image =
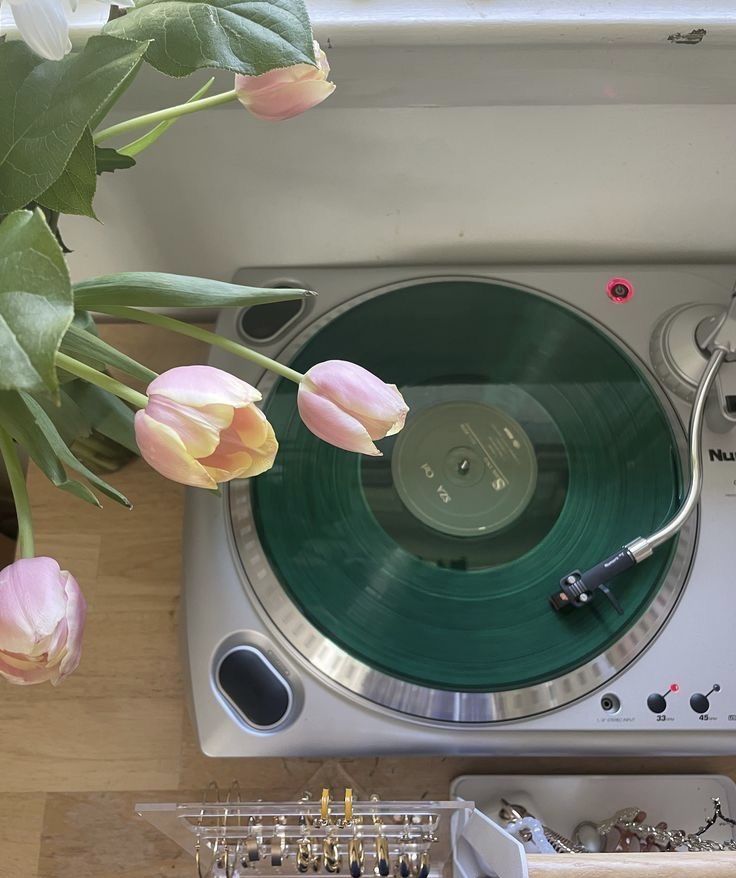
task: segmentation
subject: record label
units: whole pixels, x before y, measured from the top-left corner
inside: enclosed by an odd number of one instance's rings
[[[501,530],[520,516],[532,498],[536,484],[537,469],[533,446],[520,424],[499,408],[472,402],[447,402],[432,406],[414,416],[396,440],[392,456],[392,478],[402,502],[419,520],[441,532],[458,536],[476,536]]]

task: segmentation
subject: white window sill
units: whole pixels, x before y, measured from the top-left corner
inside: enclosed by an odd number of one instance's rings
[[[307,0],[317,39],[334,48],[389,46],[438,46],[512,44],[664,44],[675,34],[686,35],[695,29],[705,29],[703,44],[736,44],[736,4],[731,0],[653,0],[643,3],[639,0]],[[72,18],[72,40],[78,43],[97,31],[107,14],[107,7],[94,0],[82,0]],[[0,4],[0,32],[16,37],[8,4]]]
[[[707,41],[736,42],[736,6],[732,0],[649,0],[645,4],[638,0],[489,0],[335,0],[308,0],[316,35],[336,47],[364,45],[474,45],[501,43],[598,43],[602,42],[661,43],[676,33],[686,34],[694,29],[705,28]]]

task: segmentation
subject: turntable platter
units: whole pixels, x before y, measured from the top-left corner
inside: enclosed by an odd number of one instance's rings
[[[343,658],[341,685],[360,690],[355,681],[373,670],[383,682],[384,697],[374,685],[368,697],[421,715],[433,715],[433,707],[417,708],[395,693],[405,684],[411,691],[474,693],[539,692],[539,684],[562,679],[610,652],[634,628],[637,633],[619,659],[628,663],[663,624],[684,583],[692,547],[685,535],[616,580],[623,616],[603,600],[583,612],[556,614],[549,609],[548,596],[564,573],[593,564],[636,534],[650,532],[671,514],[681,493],[681,431],[674,415],[636,360],[612,337],[581,314],[541,294],[501,284],[469,279],[428,281],[361,297],[308,329],[294,342],[292,365],[302,371],[324,359],[351,359],[398,385],[412,408],[404,432],[379,444],[385,456],[373,459],[343,452],[317,440],[301,423],[295,406],[295,385],[279,380],[264,406],[280,440],[280,453],[271,472],[231,489],[231,511],[247,491],[260,544],[255,555],[240,551],[254,589],[273,624],[292,645],[328,676],[332,671],[319,660],[319,646]],[[460,720],[488,720],[495,716],[471,708],[454,712]],[[554,705],[534,695],[524,709],[529,714]],[[577,683],[555,698],[569,701],[582,694]],[[610,661],[609,677],[622,668]]]

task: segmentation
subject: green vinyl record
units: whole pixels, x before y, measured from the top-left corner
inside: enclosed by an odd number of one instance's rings
[[[342,309],[308,338],[290,364],[300,372],[328,358],[355,361],[401,389],[411,408],[404,431],[378,443],[384,456],[372,458],[341,451],[317,439],[301,423],[296,406],[296,385],[279,380],[264,405],[281,444],[275,466],[252,482],[253,515],[268,563],[296,608],[328,640],[367,665],[401,681],[458,692],[500,692],[555,679],[600,655],[626,633],[650,606],[671,564],[676,540],[656,551],[652,558],[617,578],[614,588],[624,611],[620,616],[602,596],[586,609],[555,613],[547,601],[564,574],[594,565],[631,539],[655,530],[676,508],[681,494],[680,458],[671,420],[637,363],[610,336],[579,313],[545,296],[493,282],[438,280],[387,291]]]

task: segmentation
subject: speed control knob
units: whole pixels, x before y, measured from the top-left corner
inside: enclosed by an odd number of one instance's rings
[[[690,706],[693,711],[699,714],[704,714],[708,712],[710,708],[709,696],[720,691],[720,685],[715,683],[708,693],[694,693],[690,698]]]
[[[690,698],[690,706],[692,710],[699,714],[703,714],[708,712],[710,705],[708,697],[702,693],[694,693]]]
[[[661,714],[666,710],[666,701],[664,695],[657,693],[651,693],[647,699],[647,706],[652,713]]]
[[[665,712],[667,705],[667,697],[672,693],[677,693],[679,690],[679,685],[676,683],[672,683],[665,693],[653,693],[648,696],[647,701],[647,706],[650,711],[656,714],[661,714]]]

